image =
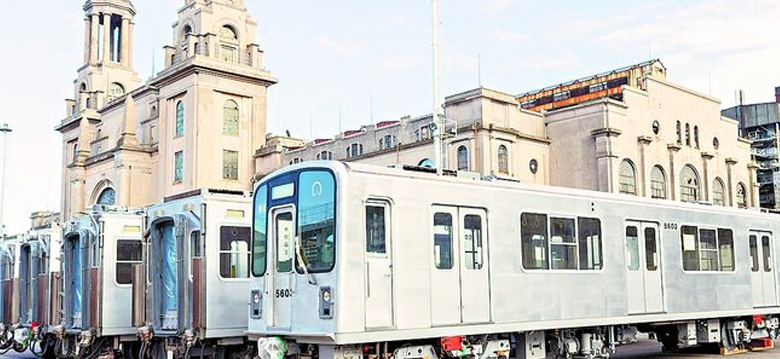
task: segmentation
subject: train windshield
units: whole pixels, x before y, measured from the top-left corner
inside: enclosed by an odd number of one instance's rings
[[[335,263],[335,213],[336,187],[334,175],[328,170],[307,170],[294,175],[285,175],[268,181],[256,191],[254,202],[254,229],[252,259],[252,274],[257,277],[264,275],[268,267],[268,213],[276,208],[294,205],[297,211],[297,226],[295,252],[291,257],[295,258],[297,273],[322,273],[331,271]]]

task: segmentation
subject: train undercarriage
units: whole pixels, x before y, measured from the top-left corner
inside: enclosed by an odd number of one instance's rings
[[[661,343],[665,351],[675,351],[685,348],[699,346],[718,346],[724,354],[767,348],[778,336],[780,321],[776,316],[756,316],[747,318],[715,319],[638,325],[610,326],[474,336],[458,336],[411,342],[386,342],[347,346],[332,346],[299,344],[276,337],[258,339],[258,358],[263,359],[282,359],[287,358],[308,359],[509,359],[607,359],[616,353],[617,347],[637,342],[638,333],[647,333]]]

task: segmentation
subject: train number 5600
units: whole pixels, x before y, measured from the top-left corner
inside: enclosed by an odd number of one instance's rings
[[[275,297],[278,298],[291,298],[293,293],[291,289],[277,289],[275,292]]]

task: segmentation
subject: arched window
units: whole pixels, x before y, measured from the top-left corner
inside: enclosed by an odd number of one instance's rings
[[[691,145],[691,141],[690,126],[687,122],[685,125],[685,140],[686,146],[690,147]]]
[[[741,208],[746,208],[748,207],[747,198],[747,188],[744,183],[740,182],[737,186],[736,201],[738,207]]]
[[[388,134],[383,137],[379,142],[380,148],[380,150],[385,150],[390,149],[396,146],[396,137]]]
[[[690,165],[686,165],[681,172],[680,179],[680,200],[684,202],[697,202],[700,198],[700,183],[699,176],[695,169]]]
[[[435,164],[431,159],[425,158],[418,163],[418,166],[423,167],[431,168],[435,167]]]
[[[622,161],[619,171],[619,192],[623,194],[637,195],[636,183],[636,171],[634,166],[631,161],[626,159]]]
[[[468,148],[465,146],[460,146],[457,151],[458,171],[468,171],[469,169],[469,155]]]
[[[104,189],[98,197],[96,204],[103,205],[115,205],[116,193],[114,189],[109,187],[109,188]]]
[[[237,102],[233,100],[226,100],[223,106],[223,134],[230,136],[239,136],[239,108]]]
[[[509,156],[507,147],[501,144],[498,149],[498,172],[504,174],[509,174]]]
[[[220,33],[220,38],[226,40],[238,41],[238,37],[236,31],[231,27],[227,25],[226,25],[221,28]]]
[[[666,176],[664,171],[661,167],[656,165],[651,172],[651,197],[658,199],[667,199],[667,191]]]
[[[678,145],[682,145],[682,131],[681,122],[679,121],[677,121],[676,125],[677,143]]]
[[[716,178],[713,183],[712,201],[713,205],[721,206],[725,206],[725,189],[723,181],[719,178]]]
[[[347,158],[355,157],[359,156],[363,154],[363,145],[361,144],[352,144],[351,146],[347,147]]]
[[[694,142],[695,148],[699,149],[700,148],[699,137],[699,131],[698,126],[694,126]]]
[[[316,156],[317,160],[327,161],[332,160],[333,160],[333,156],[332,152],[328,151],[323,151]]]
[[[182,136],[184,131],[184,106],[183,101],[178,101],[176,105],[175,129],[175,137]]]

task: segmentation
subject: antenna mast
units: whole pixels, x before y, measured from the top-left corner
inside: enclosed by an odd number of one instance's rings
[[[433,56],[433,134],[434,140],[435,164],[437,172],[440,176],[443,172],[444,165],[443,146],[444,123],[443,118],[443,101],[440,97],[440,55],[439,42],[441,21],[440,21],[438,0],[432,0],[432,8]]]
[[[12,131],[7,123],[0,125],[0,138],[2,141],[2,155],[0,155],[0,160],[2,160],[2,165],[0,165],[0,238],[4,237],[5,233],[4,211],[6,182],[6,171],[8,155],[7,150],[8,136]]]

